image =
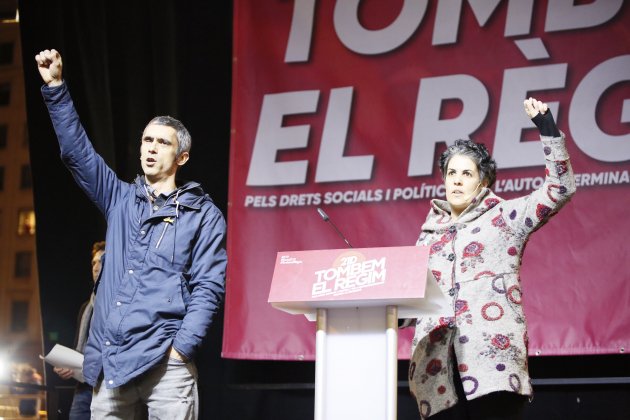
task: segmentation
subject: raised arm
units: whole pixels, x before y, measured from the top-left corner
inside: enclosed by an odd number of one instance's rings
[[[542,186],[528,195],[514,200],[507,200],[504,205],[504,211],[507,216],[505,220],[514,230],[526,235],[540,227],[565,204],[569,201],[576,190],[573,172],[566,147],[564,134],[558,130],[550,110],[546,104],[533,98],[529,98],[524,101],[525,112],[539,130],[546,167],[545,172],[545,180]]]
[[[42,51],[34,57],[42,79],[46,85],[42,87],[42,92],[59,142],[62,160],[72,174],[77,183],[104,214],[108,214],[109,210],[124,191],[124,183],[118,179],[115,174],[95,151],[79,119],[63,77],[63,67],[62,56],[54,49]]]

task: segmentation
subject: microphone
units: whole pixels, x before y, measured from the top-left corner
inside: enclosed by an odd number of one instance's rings
[[[324,210],[319,207],[317,207],[317,211],[321,218],[331,226],[336,232],[344,241],[348,246],[349,248],[353,248],[353,247],[349,242],[348,240],[339,230],[329,217],[324,211]]]

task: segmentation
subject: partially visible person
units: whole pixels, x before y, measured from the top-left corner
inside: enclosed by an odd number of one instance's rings
[[[18,405],[19,415],[25,417],[33,417],[38,415],[40,407],[40,402],[39,398],[32,398],[31,396],[39,394],[40,391],[31,387],[22,387],[16,386],[11,389],[11,394],[25,395],[25,397],[20,398]],[[15,383],[19,383],[33,385],[42,385],[43,379],[34,367],[27,363],[17,363],[12,370],[12,379]]]
[[[90,407],[92,399],[92,388],[89,384],[77,382],[69,414],[69,420],[89,420],[91,417]],[[94,301],[94,288],[89,299],[81,306],[78,317],[78,323],[75,338],[75,348],[78,352],[83,353],[88,336],[89,328],[92,316]],[[102,260],[105,250],[105,241],[101,241],[93,243],[91,254],[92,280],[94,286],[95,286],[101,272],[102,264]],[[60,377],[66,380],[71,379],[75,373],[72,369],[55,367],[54,370]]]
[[[416,244],[430,246],[429,267],[442,291],[451,299],[453,313],[440,317],[417,318],[409,375],[410,390],[417,400],[421,418],[442,419],[520,419],[525,402],[533,394],[528,371],[528,341],[526,321],[522,305],[520,274],[522,256],[530,235],[543,225],[565,205],[576,191],[574,178],[565,143],[565,136],[558,129],[546,104],[530,98],[524,101],[525,112],[539,129],[546,171],[545,184],[530,194],[516,199],[505,200],[495,195],[491,189],[496,177],[496,165],[485,146],[470,140],[457,140],[440,156],[439,165],[444,180],[446,200],[433,200]],[[547,249],[551,253],[561,255],[562,249]]]

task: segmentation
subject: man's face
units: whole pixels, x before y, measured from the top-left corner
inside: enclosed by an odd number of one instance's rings
[[[104,250],[100,250],[95,253],[91,261],[92,269],[93,282],[96,282],[100,274],[102,267],[102,263],[101,259],[104,253]]]
[[[144,130],[141,143],[140,156],[142,168],[144,173],[150,181],[158,181],[169,177],[174,176],[179,166],[184,164],[187,159],[189,153],[183,152],[178,158],[177,154],[178,142],[175,129],[168,126],[154,124],[150,124]]]

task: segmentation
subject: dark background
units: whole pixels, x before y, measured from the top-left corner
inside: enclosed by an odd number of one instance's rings
[[[40,50],[54,48],[62,54],[66,79],[82,121],[96,149],[123,180],[131,181],[139,171],[139,140],[144,126],[155,115],[169,114],[183,121],[193,136],[191,159],[179,174],[184,178],[199,181],[226,215],[227,201],[230,126],[232,1],[158,1],[52,0],[47,2],[32,0],[19,3],[32,171],[37,221],[37,247],[45,352],[56,343],[72,346],[78,309],[89,294],[91,286],[90,255],[91,243],[104,238],[106,228],[103,217],[78,188],[58,157],[58,146],[39,90],[42,83],[33,58]],[[314,365],[310,362],[243,361],[222,359],[220,355],[223,320],[221,315],[211,327],[199,358],[201,419],[285,419],[312,418],[314,403]],[[534,380],[535,398],[525,411],[528,419],[630,419],[630,363],[627,355],[530,358],[530,369]],[[49,418],[65,419],[73,388],[48,369],[45,382],[49,387]],[[405,383],[408,362],[399,362],[399,419],[418,419],[417,409]]]

